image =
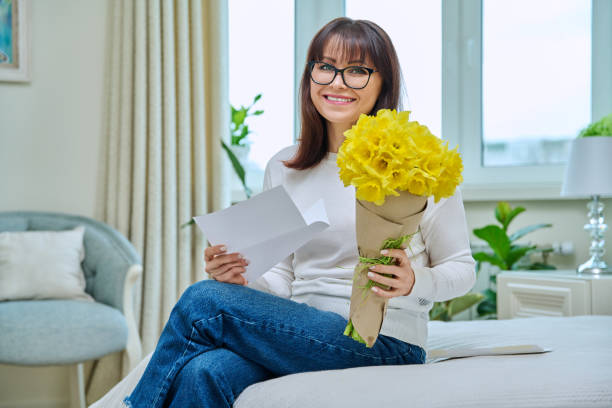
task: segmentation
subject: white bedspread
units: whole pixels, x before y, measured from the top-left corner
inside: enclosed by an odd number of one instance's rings
[[[533,344],[553,350],[548,353],[457,358],[420,365],[352,368],[347,370],[333,370],[290,375],[251,385],[239,397],[234,404],[234,408],[388,407],[572,407],[612,407],[612,316],[580,316],[576,317],[537,317],[525,319],[452,322],[430,322],[427,349],[476,350],[487,347]],[[149,355],[128,376],[91,408],[110,408],[121,407],[120,401],[134,388],[148,361]]]

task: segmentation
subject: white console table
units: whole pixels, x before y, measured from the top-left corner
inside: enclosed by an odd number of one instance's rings
[[[612,274],[602,275],[577,274],[575,270],[556,270],[552,271],[505,271],[497,274],[497,313],[498,319],[506,319],[536,316],[555,316],[598,315],[612,315]]]

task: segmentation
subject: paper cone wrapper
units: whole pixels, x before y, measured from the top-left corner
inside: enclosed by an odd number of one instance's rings
[[[356,200],[356,231],[358,248],[360,257],[377,258],[381,256],[380,252],[383,242],[390,238],[395,239],[417,232],[422,217],[427,203],[427,197],[413,195],[407,192],[401,192],[399,196],[387,197],[385,203],[380,207],[371,202]],[[379,334],[387,308],[388,299],[375,294],[370,290],[363,290],[369,280],[367,276],[369,264],[360,263],[355,267],[349,317],[354,327],[369,347],[373,346]]]

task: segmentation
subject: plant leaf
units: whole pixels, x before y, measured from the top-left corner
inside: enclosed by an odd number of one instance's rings
[[[443,315],[445,312],[445,308],[444,304],[439,302],[435,302],[432,308],[429,313],[430,319],[431,320],[442,320]]]
[[[485,316],[497,313],[497,307],[496,302],[494,302],[489,299],[486,299],[477,305],[477,312],[479,316]]]
[[[519,214],[525,211],[525,208],[521,207],[517,207],[513,209],[512,209],[508,215],[506,219],[505,228],[506,232],[511,221]]]
[[[514,264],[526,255],[527,253],[535,248],[535,246],[517,246],[513,245],[506,259],[507,269],[513,269]]]
[[[238,127],[242,124],[243,124],[245,119],[246,119],[247,114],[246,110],[243,106],[241,109],[237,110],[234,111],[232,115],[232,120],[236,125],[236,127]]]
[[[510,242],[513,242],[521,238],[527,234],[533,231],[544,228],[548,228],[552,227],[552,224],[534,224],[536,225],[532,225],[522,228],[508,237],[510,238]]]
[[[537,262],[526,266],[526,269],[531,270],[556,270],[556,268],[554,265],[546,264],[539,262]]]
[[[256,110],[253,114],[254,116],[258,116],[264,113],[264,111],[262,110]]]
[[[498,203],[495,209],[495,216],[498,221],[503,226],[507,225],[506,224],[505,220],[510,212],[510,205],[506,202],[501,201],[503,202],[498,202]]]
[[[496,302],[497,296],[496,292],[494,290],[490,289],[485,289],[482,293],[486,298],[488,300],[492,302]]]
[[[485,296],[480,293],[468,293],[468,294],[452,299],[449,304],[448,310],[448,314],[451,318],[456,315],[468,309],[474,305],[484,300]]]
[[[180,226],[180,228],[184,228],[195,224],[195,222],[193,218],[192,219],[185,223]]]
[[[493,265],[497,266],[501,269],[507,269],[505,262],[499,258],[496,254],[492,255],[483,252],[473,253],[473,257],[476,261],[481,262],[487,262]]]
[[[253,104],[257,102],[257,101],[261,99],[262,95],[261,93],[259,94],[257,94],[254,99]]]
[[[494,225],[489,225],[482,228],[473,230],[473,234],[487,242],[493,251],[500,259],[505,260],[510,250],[510,241],[504,230],[498,226]]]
[[[227,145],[221,140],[222,147],[226,152],[231,162],[233,167],[243,186],[247,198],[250,198],[251,191],[246,184],[245,179],[245,171],[243,167],[235,155]]]

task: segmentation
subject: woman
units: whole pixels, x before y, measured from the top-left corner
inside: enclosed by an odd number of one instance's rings
[[[250,384],[293,373],[377,365],[424,364],[428,314],[434,301],[441,301],[467,293],[475,282],[474,263],[470,252],[464,211],[459,193],[436,204],[430,199],[418,233],[412,238],[410,256],[403,250],[390,250],[390,255],[396,258],[397,266],[374,266],[371,279],[392,287],[389,291],[380,290],[377,295],[390,298],[387,313],[375,345],[370,349],[343,334],[349,314],[353,267],[358,260],[355,232],[355,193],[353,187],[345,188],[339,178],[336,157],[344,132],[356,122],[360,114],[374,114],[381,108],[398,109],[400,93],[400,68],[394,48],[387,34],[373,22],[340,18],[330,22],[317,33],[311,43],[301,83],[302,128],[299,144],[282,150],[271,159],[266,168],[264,189],[283,184],[297,206],[304,209],[322,197],[325,201],[330,227],[248,286],[243,274],[249,262],[236,253],[227,254],[222,244],[205,249],[206,271],[212,279],[196,283],[187,289],[173,310],[145,372],[135,390],[125,401],[130,407],[230,407],[241,392]],[[394,274],[393,278],[383,277],[375,272]]]

